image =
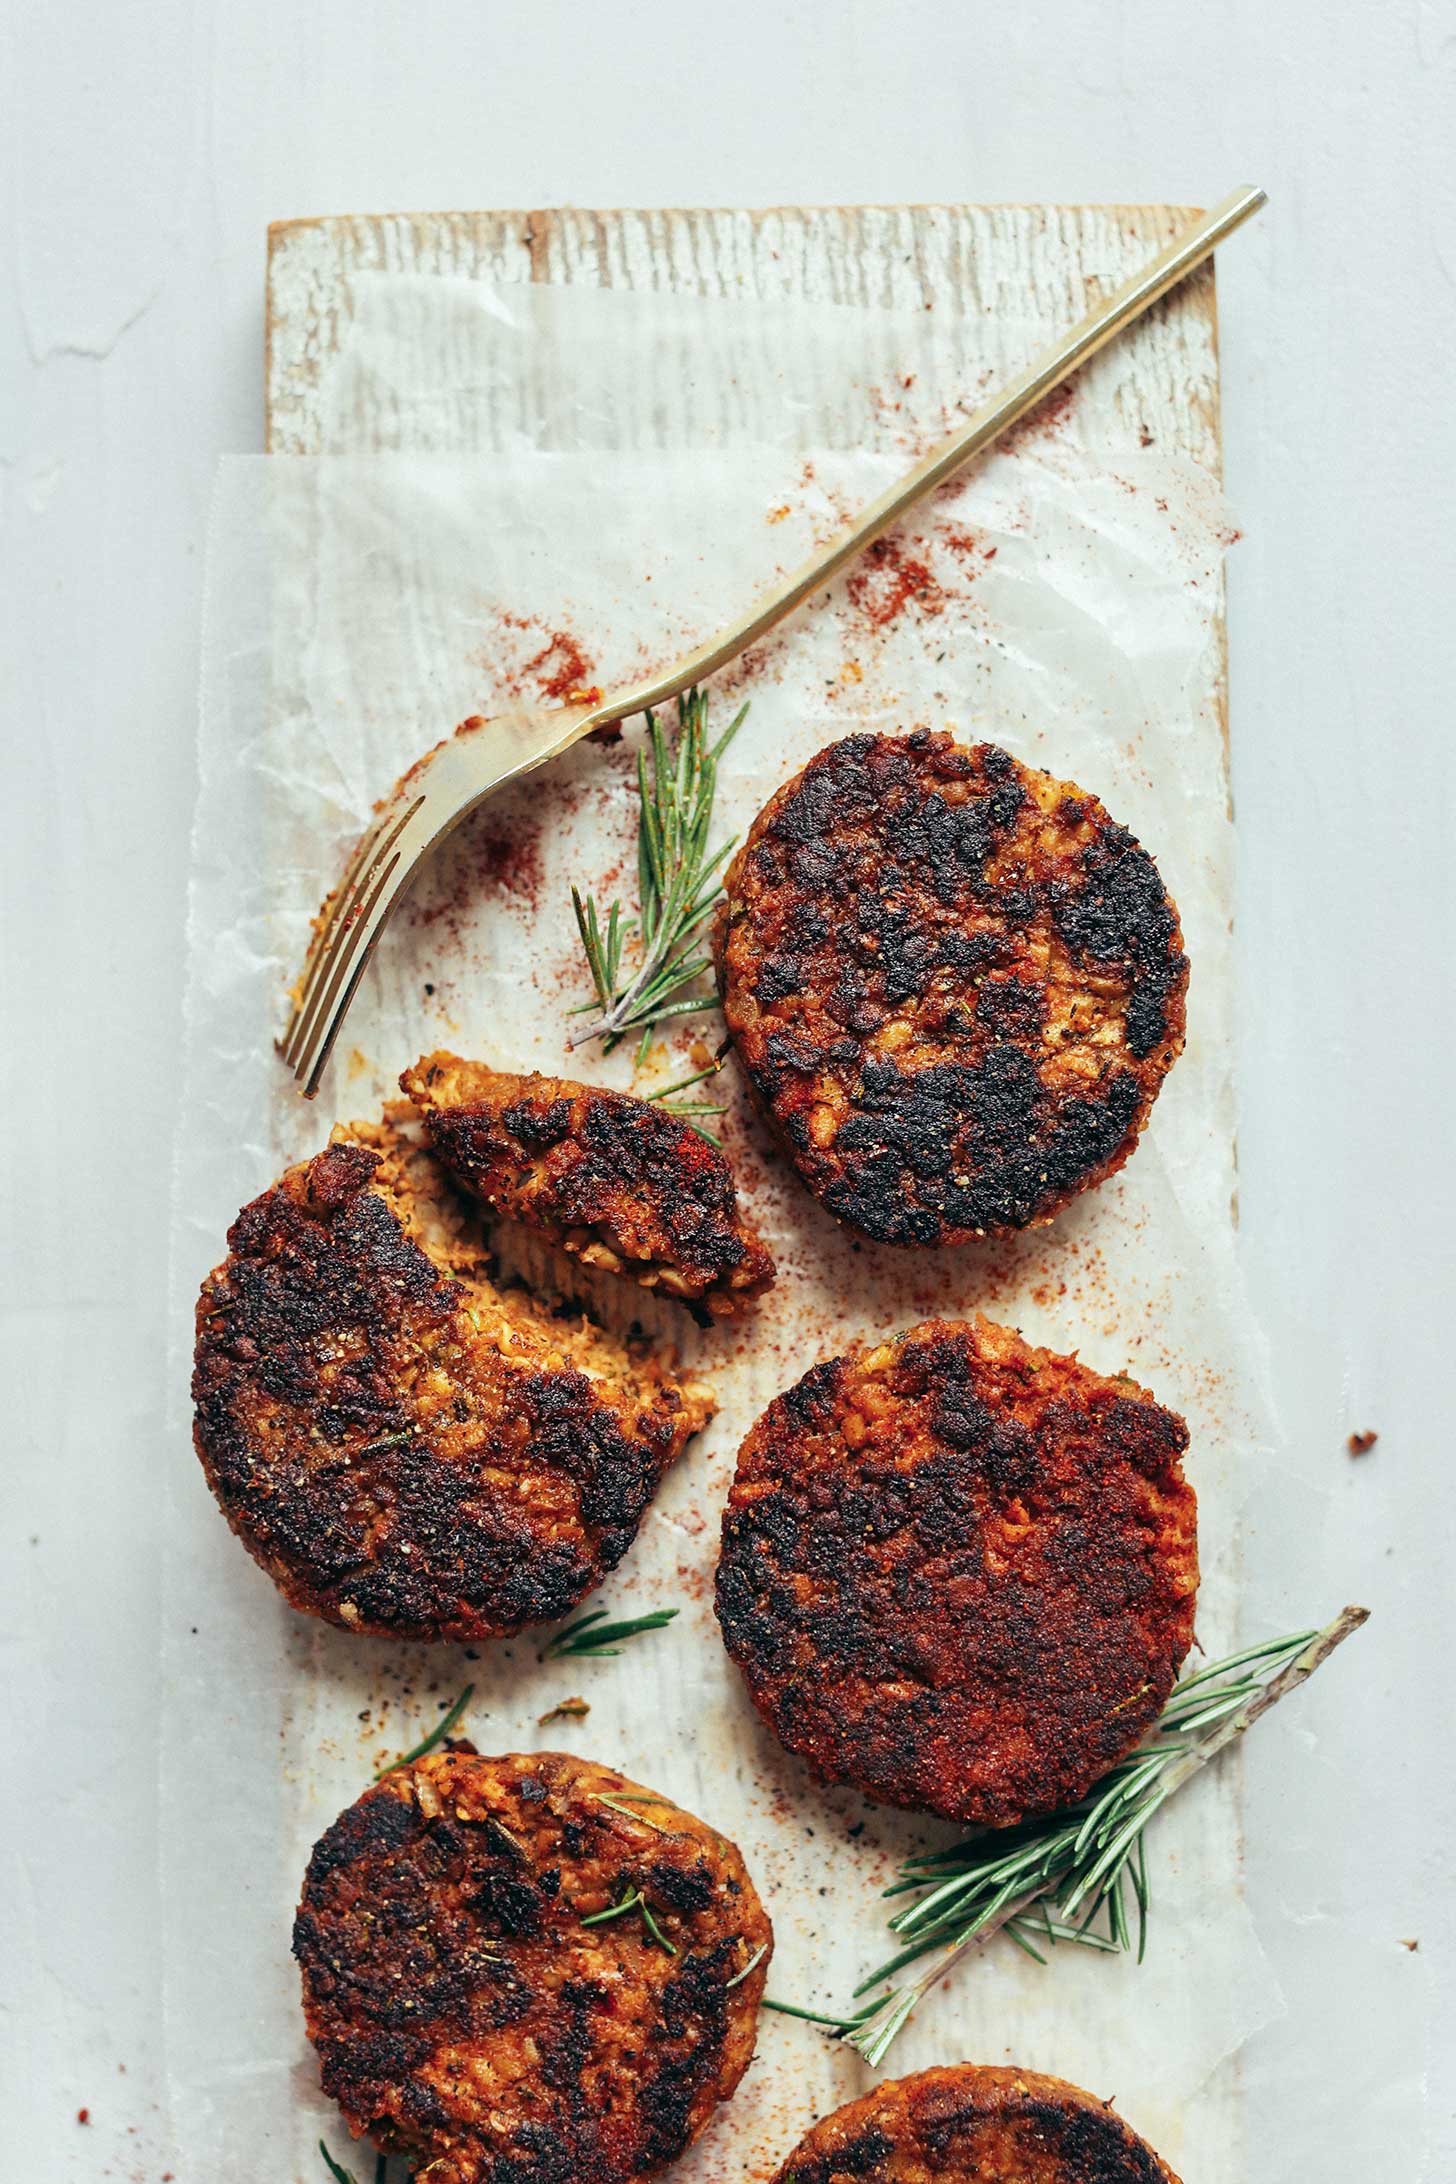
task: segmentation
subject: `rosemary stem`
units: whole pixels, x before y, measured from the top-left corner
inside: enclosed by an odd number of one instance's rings
[[[1062,1904],[1063,1916],[1069,1918],[1084,1895],[1111,1887],[1114,1917],[1120,1916],[1120,1877],[1124,1858],[1132,1854],[1132,1838],[1142,1847],[1144,1827],[1154,1812],[1273,1706],[1301,1686],[1368,1617],[1369,1610],[1352,1604],[1308,1640],[1294,1658],[1266,1682],[1258,1685],[1206,1735],[1170,1759],[1152,1790],[1108,1846],[1088,1876]],[[877,2065],[920,2001],[970,1954],[1037,1905],[1055,1897],[1062,1879],[1061,1869],[1047,1873],[1009,1899],[936,1954],[924,1970],[905,1986],[891,1988],[866,2015],[839,2020],[838,2039],[855,2047],[872,2065]],[[1218,1665],[1225,1670],[1266,1650],[1251,1648],[1248,1654]],[[1145,1903],[1147,1889],[1145,1869],[1135,1883],[1140,1903]]]
[[[1350,1635],[1368,1620],[1370,1611],[1362,1606],[1350,1605],[1313,1637],[1293,1662],[1256,1690],[1205,1739],[1173,1763],[1164,1777],[1165,1793],[1169,1796],[1243,1733],[1269,1709],[1304,1683]]]

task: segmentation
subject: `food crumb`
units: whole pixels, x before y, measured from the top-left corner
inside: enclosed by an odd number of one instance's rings
[[[1403,1948],[1412,1953],[1418,1952],[1420,1945],[1418,1938],[1402,1938],[1400,1944]]]
[[[1365,1455],[1376,1445],[1379,1434],[1371,1429],[1352,1433],[1349,1437],[1347,1445],[1350,1455],[1356,1457]]]
[[[82,2106],[77,2111],[76,2120],[79,2125],[85,2126],[90,2124],[90,2111],[88,2106]]]
[[[558,1702],[538,1717],[538,1725],[544,1725],[559,1718],[583,1718],[590,1712],[590,1703],[578,1696],[571,1696]]]

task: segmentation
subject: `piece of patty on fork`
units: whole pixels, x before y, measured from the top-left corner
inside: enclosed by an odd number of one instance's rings
[[[607,1767],[556,1752],[483,1758],[466,1746],[391,1772],[333,1823],[311,1855],[294,1931],[308,2033],[319,2054],[324,2089],[380,2150],[407,2155],[436,2184],[632,2184],[677,2159],[734,2091],[752,2055],[773,1933],[736,1847],[704,1823]]]
[[[508,1073],[437,1051],[404,1073],[400,1083],[423,1117],[430,1144],[455,1180],[499,1214],[533,1228],[581,1261],[680,1300],[701,1319],[731,1318],[771,1285],[775,1270],[771,1256],[739,1214],[734,1176],[721,1149],[660,1105],[612,1089],[535,1074]]]
[[[330,1145],[243,1209],[229,1234],[229,1256],[204,1282],[196,1313],[194,1440],[210,1485],[233,1529],[294,1607],[356,1631],[412,1639],[486,1640],[564,1615],[621,1560],[667,1468],[714,1408],[703,1385],[676,1379],[666,1360],[583,1319],[556,1314],[521,1289],[498,1287],[472,1217],[419,1137],[414,1113],[401,1102],[379,1123],[341,1126]]]
[[[1179,2184],[1171,2169],[1103,2101],[1060,2078],[1018,2069],[963,2064],[935,2068],[878,2086],[815,2124],[776,2173],[771,2184],[950,2184]]]
[[[1183,1422],[1130,1380],[1107,1380],[1071,1358],[1028,1346],[1014,1331],[982,1321],[927,1321],[890,1341],[818,1364],[770,1405],[745,1438],[723,1521],[716,1606],[725,1641],[768,1725],[821,1780],[855,1786],[872,1799],[980,1825],[1004,1826],[1072,1804],[1144,1735],[1162,1709],[1192,1638],[1197,1581],[1196,1500],[1179,1464],[1189,1438]]]
[[[1188,969],[1177,912],[1148,853],[1090,794],[1028,767],[994,745],[964,746],[942,731],[853,735],[824,749],[767,802],[729,868],[713,945],[726,1022],[754,1098],[806,1185],[834,1216],[873,1240],[902,1246],[947,1244],[1034,1227],[1126,1162],[1184,1040]]]

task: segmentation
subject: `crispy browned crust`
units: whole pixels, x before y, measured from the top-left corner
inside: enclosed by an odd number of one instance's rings
[[[538,1230],[583,1261],[679,1299],[701,1316],[729,1317],[773,1284],[773,1258],[739,1215],[733,1175],[721,1150],[659,1105],[610,1090],[537,1074],[511,1075],[437,1051],[404,1073],[400,1084],[423,1115],[432,1146],[455,1178],[498,1213]]]
[[[656,2173],[701,2134],[717,2103],[731,2096],[752,2056],[773,1934],[736,1847],[704,1824],[610,1769],[560,1753],[479,1758],[467,1746],[395,1771],[348,1809],[313,1849],[294,1930],[308,2032],[319,2052],[324,2088],[377,2147],[427,2163],[431,2184],[617,2184]],[[672,1953],[657,1942],[637,1909],[594,1927],[582,1922],[639,1890]]]
[[[194,1440],[210,1484],[234,1530],[295,1607],[352,1629],[405,1638],[486,1639],[564,1614],[621,1559],[665,1470],[712,1410],[702,1390],[677,1385],[651,1362],[617,1382],[574,1369],[567,1333],[555,1348],[548,1320],[479,1281],[451,1279],[407,1229],[412,1201],[383,1186],[380,1152],[347,1140],[333,1144],[243,1209],[229,1235],[229,1258],[205,1281],[196,1313]]]
[[[1021,2070],[964,2064],[933,2069],[879,2086],[816,2123],[776,2173],[776,2184],[953,2184],[1179,2184],[1172,2171],[1103,2101],[1059,2078]]]
[[[1187,970],[1177,912],[1148,853],[1090,796],[987,745],[965,748],[946,734],[921,731],[904,738],[861,733],[827,747],[768,801],[730,867],[714,945],[726,1021],[755,1098],[808,1187],[836,1217],[877,1241],[904,1245],[953,1243],[1037,1225],[1125,1163],[1184,1039]]]
[[[1141,1737],[1162,1708],[1192,1637],[1197,1575],[1195,1496],[1180,1472],[1187,1428],[1131,1381],[1107,1381],[1069,1358],[1028,1347],[1013,1331],[979,1320],[925,1322],[889,1343],[820,1364],[771,1404],[744,1441],[724,1518],[716,1607],[726,1642],[769,1726],[821,1779],[852,1784],[881,1801],[995,1827],[1072,1803]]]

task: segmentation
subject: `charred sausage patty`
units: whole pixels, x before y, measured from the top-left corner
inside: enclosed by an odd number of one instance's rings
[[[807,1186],[836,1217],[876,1241],[900,1245],[947,1244],[1036,1226],[1125,1163],[1184,1039],[1187,970],[1177,912],[1149,855],[1092,795],[1026,767],[992,744],[967,749],[942,732],[905,736],[858,734],[827,747],[768,801],[730,867],[714,945],[726,1021],[755,1098]]]
[[[431,1146],[454,1177],[499,1214],[531,1226],[586,1262],[680,1299],[705,1317],[729,1317],[773,1283],[774,1261],[739,1215],[733,1175],[720,1149],[659,1105],[615,1091],[537,1074],[514,1075],[436,1052],[405,1073],[400,1084],[422,1113]]]
[[[969,1323],[927,1321],[887,1344],[819,1364],[771,1404],[744,1441],[724,1518],[716,1604],[726,1643],[769,1726],[821,1779],[852,1784],[877,1800],[996,1827],[1073,1803],[1142,1736],[1162,1708],[1192,1637],[1197,1576],[1195,1496],[1180,1472],[1187,1428],[1131,1381],[1111,1381],[981,1319]]]
[[[521,1292],[494,1288],[485,1254],[434,1159],[391,1123],[354,1127],[243,1210],[229,1234],[229,1257],[204,1283],[196,1315],[195,1446],[229,1523],[295,1607],[351,1628],[404,1638],[480,1640],[563,1615],[622,1558],[666,1469],[713,1408],[702,1387],[678,1385],[659,1363],[587,1324],[561,1321]]]
[[[669,2164],[702,2132],[716,2104],[731,2096],[751,2057],[773,1933],[736,1848],[704,1824],[609,1769],[562,1753],[482,1758],[466,1748],[437,1754],[390,1774],[341,1815],[312,1851],[294,1931],[308,2033],[319,2053],[324,2089],[379,2149],[411,2156],[435,2184],[628,2184]]]
[[[1101,2100],[1060,2079],[1023,2070],[962,2065],[930,2070],[881,2085],[815,2124],[776,2173],[777,2184],[944,2184],[1179,2184],[1172,2171]]]

